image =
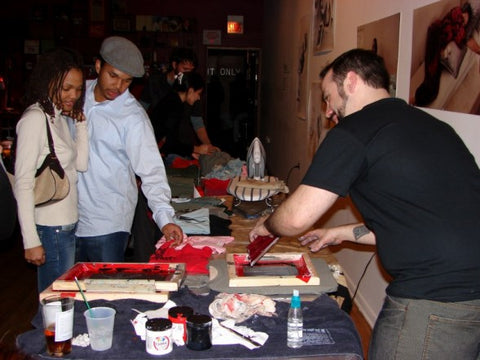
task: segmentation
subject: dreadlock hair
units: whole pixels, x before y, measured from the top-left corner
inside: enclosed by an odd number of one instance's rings
[[[52,116],[54,115],[54,108],[53,99],[60,98],[64,80],[70,70],[74,69],[78,69],[83,72],[83,60],[81,55],[75,50],[66,48],[57,48],[41,55],[32,72],[26,92],[25,99],[25,104],[27,107],[37,102],[40,104],[46,113]],[[85,78],[81,96],[75,103],[71,115],[72,118],[77,118],[82,114],[85,96]]]

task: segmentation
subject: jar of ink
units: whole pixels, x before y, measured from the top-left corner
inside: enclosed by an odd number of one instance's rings
[[[149,354],[156,355],[162,355],[167,354],[171,352],[173,348],[172,335],[172,323],[170,320],[163,318],[155,318],[147,320],[146,325],[146,350]]]
[[[186,321],[187,331],[187,336],[186,345],[189,349],[196,350],[204,350],[209,349],[212,345],[212,321],[211,317],[207,315],[197,314],[193,314],[188,317]]]
[[[168,309],[168,318],[172,323],[172,337],[176,344],[183,341],[183,345],[186,341],[187,335],[186,322],[188,317],[193,314],[193,308],[186,306],[176,306]]]

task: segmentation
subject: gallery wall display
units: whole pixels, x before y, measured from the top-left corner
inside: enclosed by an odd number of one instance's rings
[[[332,121],[328,120],[325,115],[326,105],[323,99],[320,81],[311,82],[309,100],[309,107],[308,124],[307,126],[308,136],[307,155],[310,161],[315,154],[318,147],[325,137],[329,129],[334,125]]]
[[[394,14],[394,15],[381,19],[362,25],[357,28],[357,47],[371,50],[383,58],[387,69],[390,75],[390,96],[396,96],[396,81],[399,47],[399,34],[400,14]]]
[[[335,0],[314,0],[313,37],[313,51],[316,56],[330,51],[334,48],[334,14]]]
[[[465,113],[480,114],[480,57],[479,53],[480,35],[480,1],[476,0],[463,1],[457,0],[443,0],[414,10],[413,21],[412,56],[409,100],[411,104],[422,107]]]
[[[308,68],[309,45],[310,33],[310,22],[308,17],[304,16],[300,21],[300,26],[298,42],[297,59],[297,81],[296,104],[297,116],[302,119],[306,119],[307,103],[307,90]]]

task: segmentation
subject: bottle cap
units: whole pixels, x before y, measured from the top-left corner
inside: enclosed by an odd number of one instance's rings
[[[291,307],[294,308],[300,308],[301,304],[301,300],[299,295],[299,291],[297,290],[293,290],[293,295],[291,299]]]

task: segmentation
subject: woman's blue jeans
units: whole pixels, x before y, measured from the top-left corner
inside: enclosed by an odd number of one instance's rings
[[[374,328],[368,355],[369,360],[414,360],[421,359],[450,360],[454,359],[471,360],[480,360],[480,300],[457,302],[442,302],[402,298],[387,296]]]
[[[37,230],[41,242],[45,252],[45,263],[38,267],[37,275],[39,292],[41,292],[53,283],[57,278],[63,274],[74,265],[75,257],[75,239],[76,223],[74,224],[59,226],[52,226],[36,225]]]
[[[129,232],[118,232],[99,236],[83,237],[77,237],[76,242],[76,262],[124,262],[125,251],[128,243],[129,236]]]

